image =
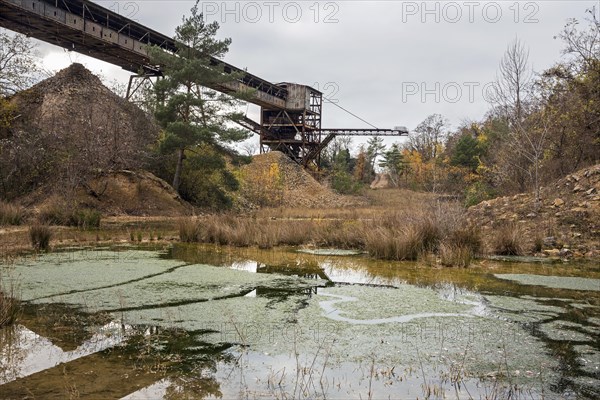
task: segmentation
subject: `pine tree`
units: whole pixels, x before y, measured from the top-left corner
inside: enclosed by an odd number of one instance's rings
[[[382,161],[380,161],[379,166],[385,169],[393,183],[395,187],[398,185],[399,177],[405,173],[407,166],[402,153],[399,148],[398,144],[393,144],[383,155]]]
[[[184,17],[182,23],[176,30],[175,40],[178,50],[175,54],[168,53],[157,47],[150,48],[149,52],[153,63],[161,66],[164,77],[157,82],[155,87],[157,102],[155,109],[155,117],[164,131],[159,150],[164,154],[176,154],[176,165],[173,180],[174,190],[179,191],[181,175],[186,152],[199,145],[209,145],[216,148],[222,148],[225,144],[245,140],[249,136],[244,130],[227,127],[226,122],[242,117],[234,108],[239,103],[238,99],[206,88],[217,84],[234,80],[237,76],[224,73],[210,64],[210,57],[222,57],[228,50],[231,39],[219,40],[214,38],[219,28],[218,22],[205,23],[196,3],[189,17]]]
[[[467,168],[474,173],[479,165],[479,157],[481,153],[478,141],[469,134],[463,134],[457,141],[452,155],[450,161],[451,165],[461,167]]]

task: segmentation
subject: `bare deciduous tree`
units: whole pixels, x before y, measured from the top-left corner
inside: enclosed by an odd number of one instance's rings
[[[558,36],[566,45],[562,52],[565,55],[573,55],[576,60],[576,64],[588,68],[593,68],[600,58],[600,22],[596,16],[596,9],[594,7],[585,11],[591,16],[587,20],[589,24],[588,28],[580,31],[579,27],[579,21],[576,19],[569,19],[563,30]]]
[[[525,110],[532,88],[532,71],[529,65],[529,51],[519,39],[516,39],[510,43],[500,63],[496,79],[493,86],[491,101],[495,106],[500,108],[507,119],[510,125],[516,125],[521,123],[525,114]]]
[[[441,148],[445,140],[448,121],[439,114],[432,114],[426,118],[418,125],[410,136],[407,146],[409,150],[419,152],[424,162],[436,159],[441,152]]]
[[[502,158],[505,163],[510,164],[517,173],[517,179],[522,187],[527,178],[533,183],[535,194],[535,207],[539,207],[540,198],[539,181],[539,173],[540,165],[546,146],[546,141],[548,129],[543,110],[534,110],[534,104],[542,104],[534,98],[534,83],[532,77],[532,72],[528,61],[530,51],[516,38],[508,47],[500,63],[496,81],[493,101],[497,110],[507,123],[508,127],[507,147],[509,154]],[[520,174],[524,179],[519,178]]]
[[[0,95],[7,96],[24,89],[33,84],[37,67],[35,63],[35,46],[30,39],[23,35],[19,34],[10,34],[4,30],[0,30]]]

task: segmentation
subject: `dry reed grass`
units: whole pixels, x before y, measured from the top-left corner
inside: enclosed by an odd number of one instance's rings
[[[499,255],[523,255],[523,250],[522,244],[523,242],[523,234],[518,225],[511,223],[502,226],[495,230],[492,242],[493,252]]]
[[[25,213],[23,208],[19,206],[13,204],[0,201],[0,226],[15,225],[20,225],[24,222],[25,218]]]
[[[49,249],[50,241],[52,237],[52,233],[51,229],[46,225],[36,224],[29,227],[29,235],[31,244],[35,251],[45,251]]]
[[[6,282],[1,273],[0,274],[0,328],[14,324],[17,320],[20,314],[21,310],[20,302],[19,302],[17,294],[17,288],[14,281]]]
[[[440,225],[431,207],[423,207],[400,211],[376,218],[368,219],[282,219],[247,217],[232,214],[212,215],[198,219],[182,219],[179,224],[180,238],[182,242],[201,242],[242,247],[255,246],[261,248],[271,248],[277,246],[298,246],[303,245],[364,250],[374,258],[394,260],[416,260],[424,254],[438,252],[441,243],[448,234],[445,227]],[[470,229],[456,230],[451,243],[466,245],[470,231]],[[479,247],[473,244],[474,249],[471,254],[478,253]]]

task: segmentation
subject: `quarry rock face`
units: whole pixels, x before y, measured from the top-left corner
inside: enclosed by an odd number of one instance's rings
[[[600,164],[579,170],[541,189],[540,194],[540,203],[536,205],[534,193],[526,193],[508,197],[502,197],[486,201],[468,209],[467,214],[471,222],[482,227],[486,235],[493,236],[498,227],[508,223],[516,224],[521,230],[521,236],[526,250],[533,248],[535,241],[543,243],[542,254],[553,256],[569,257],[573,255],[594,257],[600,255],[600,198],[597,194],[600,189]]]

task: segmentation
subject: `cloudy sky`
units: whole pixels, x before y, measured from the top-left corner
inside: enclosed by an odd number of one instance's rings
[[[585,19],[585,10],[594,7],[600,11],[600,0],[584,1],[505,1],[488,2],[470,1],[461,2],[383,1],[292,1],[202,1],[199,6],[208,21],[218,21],[221,26],[219,36],[232,38],[232,44],[225,60],[271,82],[295,82],[314,86],[324,92],[325,96],[360,116],[377,127],[386,128],[403,125],[412,130],[426,117],[433,113],[443,114],[454,128],[462,121],[480,119],[489,107],[485,97],[485,86],[494,79],[499,61],[509,43],[517,37],[529,48],[531,68],[540,72],[560,59],[563,45],[555,36],[560,32],[569,18]],[[170,36],[185,15],[195,3],[189,0],[111,1],[96,2]],[[51,70],[58,70],[76,61],[109,79],[126,80],[129,74],[110,65],[45,44],[40,44],[39,49],[44,67]],[[369,126],[330,104],[325,104],[322,125],[329,128],[363,128]],[[257,108],[248,106],[248,116],[257,116]]]

